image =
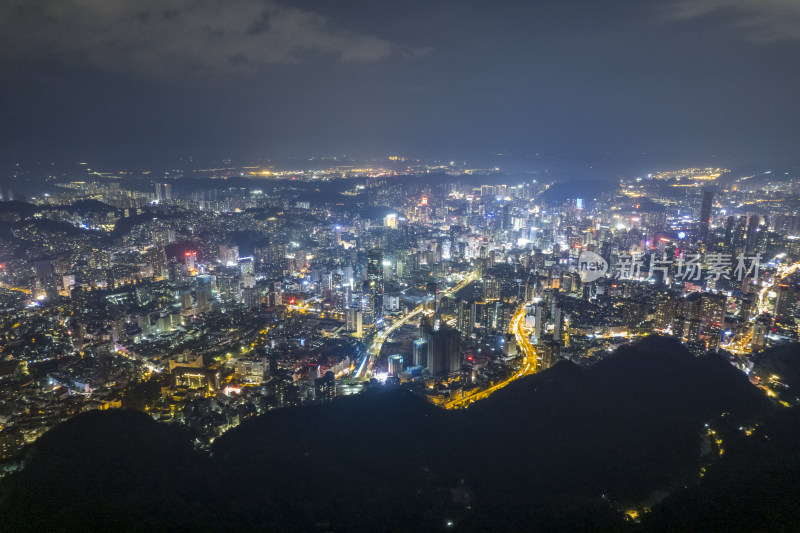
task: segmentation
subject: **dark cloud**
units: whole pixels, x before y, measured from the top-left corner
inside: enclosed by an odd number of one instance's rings
[[[594,162],[610,160],[682,165],[726,164],[730,161],[797,161],[800,138],[798,15],[800,0],[662,0],[510,0],[498,3],[467,0],[0,0],[0,150],[0,162],[39,157],[132,162],[144,166],[189,155],[206,160],[229,158],[242,160],[287,155],[356,154],[370,156],[392,153],[451,160],[503,153],[501,165],[515,156],[526,162],[540,154],[558,154]]]
[[[733,27],[741,31],[746,38],[756,41],[765,42],[785,40],[800,40],[800,1],[796,0],[681,0],[667,6],[666,11],[668,17],[677,20],[691,19],[723,14],[731,17]]]
[[[0,3],[0,54],[10,59],[27,59],[48,58],[55,55],[67,63],[130,71],[136,74],[154,75],[184,74],[192,72],[215,75],[226,75],[253,72],[267,65],[296,62],[307,56],[328,56],[347,62],[368,62],[384,59],[397,49],[392,43],[372,35],[357,34],[335,26],[321,15],[268,0],[233,0],[217,1],[199,0],[12,0]]]

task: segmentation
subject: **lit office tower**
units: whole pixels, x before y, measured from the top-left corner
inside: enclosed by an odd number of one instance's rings
[[[700,223],[698,237],[699,241],[707,244],[708,239],[709,227],[711,216],[711,210],[713,199],[713,192],[707,189],[703,194],[700,215]]]
[[[525,287],[524,301],[529,302],[533,300],[536,295],[538,291],[537,285],[538,283],[536,279],[532,276],[528,278]]]
[[[240,278],[238,269],[230,267],[217,272],[217,277],[218,291],[220,299],[227,302],[236,301],[236,302],[241,301],[241,291]]]
[[[207,312],[212,310],[213,302],[212,288],[213,280],[210,275],[200,275],[195,278],[196,285],[195,289],[196,293],[197,309],[199,313]]]
[[[162,197],[162,185],[160,182],[156,182],[158,183],[155,183],[155,191],[156,201],[161,201]]]
[[[700,310],[700,319],[705,325],[714,324],[721,326],[724,320],[726,301],[727,299],[725,295],[721,294],[703,293],[701,297]]]
[[[761,222],[761,218],[758,214],[750,213],[747,218],[747,230],[745,239],[745,243],[747,250],[752,251],[754,248],[759,231],[759,226]]]
[[[493,276],[486,276],[483,281],[483,292],[484,300],[496,300],[500,298],[500,280]]]
[[[656,295],[655,302],[655,320],[654,327],[659,330],[664,330],[671,325],[675,317],[678,307],[678,303],[674,297],[668,292],[661,292]]]
[[[444,376],[459,371],[461,366],[461,337],[458,331],[445,325],[438,330],[434,330],[429,324],[423,324],[423,337],[427,344],[427,368],[432,376]]]
[[[563,312],[561,306],[554,306],[553,319],[554,326],[553,333],[553,337],[555,341],[561,342],[563,334]]]
[[[474,329],[476,309],[475,303],[467,300],[463,300],[458,303],[457,312],[457,322],[456,327],[465,338],[471,335]]]
[[[526,307],[525,313],[525,320],[526,328],[533,328],[534,332],[532,344],[537,344],[543,333],[543,306],[541,302],[538,302]]]
[[[334,373],[331,371],[327,371],[323,377],[317,378],[314,380],[315,390],[315,396],[317,400],[325,402],[335,399],[336,393],[336,381]]]
[[[163,186],[163,200],[164,200],[168,201],[172,199],[171,189],[172,185],[169,183],[164,183]]]
[[[168,275],[167,265],[168,263],[164,247],[162,246],[149,250],[147,253],[147,259],[152,269],[154,278],[161,279]]]
[[[424,339],[418,339],[413,342],[413,364],[416,366],[427,367],[427,341]]]
[[[782,283],[777,286],[774,310],[775,316],[780,318],[785,317],[791,317],[791,308],[793,297],[793,288],[791,284]]]
[[[743,294],[739,302],[739,314],[744,322],[749,322],[753,317],[756,306],[755,297],[752,295],[747,294]]]
[[[266,295],[267,305],[271,307],[275,306],[282,305],[282,287],[281,282],[270,281],[267,285],[267,290]]]
[[[561,342],[553,340],[543,343],[539,349],[541,360],[541,368],[546,369],[552,367],[557,361],[560,355],[561,347]]]
[[[362,311],[355,308],[348,308],[345,313],[346,323],[346,330],[356,336],[360,337],[362,333]]]
[[[382,315],[383,305],[383,252],[378,247],[370,250],[368,254],[367,275],[367,281],[374,317],[377,318]]]
[[[376,313],[375,298],[375,293],[369,281],[363,281],[360,297],[360,304],[363,315],[363,320],[365,324],[370,325],[374,323],[374,321],[380,316]]]
[[[238,261],[239,253],[239,247],[235,245],[219,244],[219,259],[222,264],[234,264]]]
[[[388,357],[388,375],[391,377],[398,377],[403,370],[403,359],[402,355],[395,354]]]
[[[179,295],[182,310],[190,310],[192,307],[192,294],[191,289],[185,288],[180,290]]]
[[[249,286],[248,287],[246,283],[242,289],[242,298],[244,305],[248,308],[254,308],[259,306],[261,302],[260,294],[258,289],[254,286]]]
[[[383,254],[382,250],[378,248],[375,248],[370,250],[368,254],[367,275],[368,281],[378,284],[383,284]]]
[[[53,268],[53,262],[48,259],[43,259],[38,261],[34,261],[33,265],[36,273],[36,287],[42,291],[47,299],[50,300],[58,296],[58,283],[55,272]]]
[[[753,325],[751,346],[753,351],[760,351],[766,349],[767,339],[767,334],[771,326],[771,319],[767,316],[761,316],[755,320]]]

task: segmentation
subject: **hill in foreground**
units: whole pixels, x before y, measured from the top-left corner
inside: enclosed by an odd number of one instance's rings
[[[235,527],[302,531],[451,530],[617,530],[637,527],[623,513],[655,506],[643,526],[679,530],[680,512],[669,511],[671,502],[692,490],[717,490],[705,480],[724,473],[731,446],[758,446],[759,441],[743,437],[738,428],[779,417],[773,404],[740,373],[722,359],[712,355],[695,358],[673,340],[654,337],[620,350],[585,370],[566,362],[514,383],[464,411],[442,411],[401,388],[380,390],[324,405],[274,411],[245,423],[215,441],[210,459],[192,451],[189,437],[174,427],[159,425],[137,412],[110,412],[82,414],[40,438],[26,459],[26,469],[4,481],[0,515],[9,527],[25,529],[59,528],[148,529],[155,527],[225,529]],[[719,437],[726,446],[725,454],[717,461]],[[726,513],[723,499],[713,513]],[[796,451],[781,448],[789,460]],[[785,512],[785,520],[800,520]]]

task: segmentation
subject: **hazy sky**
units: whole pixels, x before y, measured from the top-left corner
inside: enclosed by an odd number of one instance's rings
[[[293,2],[266,0],[5,0],[0,6],[0,159],[47,158],[147,165],[191,154],[203,160],[334,153],[369,155],[402,154],[457,158],[500,152],[516,154],[555,153],[584,158],[639,158],[696,164],[717,159],[738,162],[798,162],[800,154],[800,0],[568,0],[509,2],[470,1],[312,0]]]

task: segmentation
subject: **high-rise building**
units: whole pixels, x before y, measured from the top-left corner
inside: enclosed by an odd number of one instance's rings
[[[749,322],[753,317],[755,310],[755,296],[747,294],[743,294],[739,303],[739,315],[744,322]]]
[[[250,286],[245,285],[242,290],[242,298],[243,302],[246,307],[251,308],[259,307],[261,303],[261,296],[259,290],[254,286]]]
[[[383,309],[383,291],[384,287],[383,270],[383,251],[378,248],[374,248],[368,253],[367,274],[367,280],[364,287],[365,291],[369,293],[369,298],[374,320],[382,315]]]
[[[783,318],[791,316],[793,299],[793,288],[791,284],[785,283],[779,283],[776,289],[776,297],[774,307],[774,313],[776,317]]]
[[[461,366],[461,337],[458,331],[446,326],[441,327],[439,330],[434,330],[429,324],[423,324],[423,337],[427,344],[427,368],[432,376],[444,376],[459,371]]]
[[[502,304],[498,301],[494,301],[492,302],[487,302],[484,308],[483,315],[481,321],[481,326],[485,333],[486,334],[493,334],[502,331],[498,324],[497,318]]]
[[[380,315],[376,312],[375,305],[376,295],[372,288],[369,281],[363,281],[360,296],[360,302],[364,324],[371,325]]]
[[[336,381],[334,373],[331,371],[327,371],[323,377],[317,378],[314,381],[314,386],[315,398],[319,401],[332,401],[336,395]]]
[[[749,213],[747,219],[747,230],[745,240],[746,249],[749,251],[753,250],[760,230],[761,219],[759,215],[754,213]]]
[[[661,292],[656,296],[655,303],[655,320],[654,327],[659,330],[664,330],[671,325],[675,317],[678,306],[678,302],[673,295],[667,292]]]
[[[527,328],[531,328],[535,331],[533,333],[534,337],[533,342],[535,345],[544,332],[543,327],[543,304],[539,302],[526,307],[525,323]]]
[[[222,264],[236,264],[238,260],[239,254],[239,250],[238,246],[234,245],[229,245],[221,244],[219,247],[219,259]]]
[[[563,334],[563,311],[560,306],[556,305],[554,309],[553,318],[554,327],[553,330],[553,336],[554,340],[560,342],[562,338]]]
[[[238,380],[248,383],[259,384],[263,382],[269,368],[265,357],[255,359],[240,359],[236,361],[234,368],[234,377]]]
[[[192,309],[192,298],[191,289],[185,288],[180,290],[179,296],[181,304],[181,309],[185,311]]]
[[[153,277],[157,279],[161,279],[168,276],[167,261],[165,250],[163,245],[147,251],[147,258],[153,273]]]
[[[398,354],[388,356],[388,376],[393,377],[398,377],[403,370],[403,359],[402,355]]]
[[[375,248],[370,250],[368,254],[367,273],[367,277],[368,281],[374,282],[377,284],[383,284],[383,252],[380,248]]]
[[[361,336],[362,332],[362,311],[356,308],[348,308],[345,314],[346,326],[346,330],[356,336]]]
[[[546,369],[552,367],[557,361],[560,355],[561,347],[561,342],[556,340],[551,341],[547,341],[540,346],[541,368]]]
[[[711,211],[713,200],[713,192],[707,189],[703,194],[700,215],[700,222],[698,238],[700,242],[707,244],[708,240],[709,227],[711,218]]]
[[[500,280],[496,277],[492,276],[488,276],[483,279],[483,294],[484,300],[496,300],[500,298]]]
[[[771,319],[767,316],[761,316],[755,320],[753,325],[751,345],[753,351],[760,351],[766,349],[767,335],[771,326]]]
[[[418,339],[413,342],[413,364],[424,368],[427,367],[427,341],[424,339]]]
[[[52,260],[47,259],[42,260],[38,260],[34,262],[34,267],[36,278],[36,284],[38,288],[42,290],[45,296],[50,301],[58,295],[57,284],[57,280]]]
[[[701,297],[701,310],[700,319],[705,324],[713,324],[721,326],[724,320],[725,314],[726,296],[722,294],[707,293],[703,293]]]
[[[237,268],[233,267],[228,267],[217,273],[217,282],[219,297],[222,301],[228,302],[232,301],[241,302],[241,291],[240,276]]]
[[[685,321],[684,331],[684,335],[687,341],[692,342],[698,342],[700,336],[702,325],[703,324],[700,320],[694,319],[689,319]]]
[[[476,316],[476,307],[475,302],[471,302],[466,300],[463,300],[458,303],[457,312],[457,318],[456,327],[463,337],[467,337],[472,334],[475,326]]]

